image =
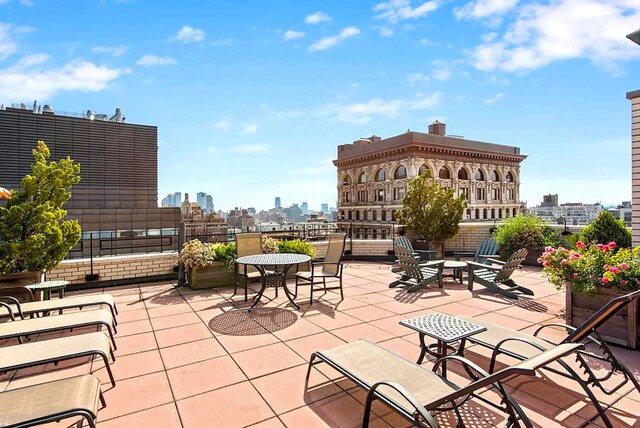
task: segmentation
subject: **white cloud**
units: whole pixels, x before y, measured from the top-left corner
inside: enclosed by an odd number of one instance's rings
[[[440,94],[436,93],[426,96],[418,93],[415,99],[393,99],[387,100],[380,98],[374,98],[366,102],[347,104],[340,104],[334,103],[326,106],[319,110],[317,116],[331,118],[339,121],[359,125],[367,123],[371,120],[373,116],[395,117],[405,111],[431,109],[439,105],[440,99]]]
[[[443,82],[448,80],[452,77],[452,73],[449,66],[446,61],[438,60],[434,60],[432,63],[434,67],[433,78],[439,81]]]
[[[383,26],[379,28],[379,33],[381,37],[391,37],[394,33],[393,29],[390,28],[385,26]]]
[[[374,17],[379,20],[385,20],[391,24],[395,24],[401,21],[420,18],[425,16],[436,9],[440,6],[439,1],[433,0],[427,1],[415,7],[411,7],[411,3],[410,0],[391,0],[386,2],[380,3],[374,6],[373,11],[379,13]]]
[[[211,153],[215,153],[217,152],[217,148],[214,146],[210,146],[207,148],[207,152]]]
[[[13,65],[8,68],[0,70],[0,99],[43,99],[50,98],[57,93],[67,91],[98,92],[107,89],[109,84],[124,74],[130,73],[130,69],[116,69],[97,65],[87,61],[81,60],[72,61],[59,68],[46,68],[49,57],[43,54],[24,56]]]
[[[159,66],[174,65],[178,63],[178,61],[171,57],[159,57],[154,55],[145,55],[140,58],[136,63],[137,65],[142,66],[148,67],[155,66]]]
[[[505,14],[514,8],[517,4],[519,0],[474,0],[461,7],[454,10],[455,16],[459,19],[473,19],[486,18],[492,16]]]
[[[200,42],[206,40],[206,34],[203,30],[194,28],[186,25],[179,30],[173,38],[173,40],[180,41],[184,43],[195,42]]]
[[[30,0],[20,0],[20,5],[29,7],[33,6],[33,2]]]
[[[418,83],[422,83],[430,81],[430,77],[422,73],[411,73],[407,75],[407,80],[412,87]]]
[[[505,93],[498,93],[494,96],[483,100],[483,102],[486,104],[493,104],[495,103],[504,97]]]
[[[249,135],[256,134],[258,127],[257,125],[253,124],[251,125],[245,125],[241,133]]]
[[[305,33],[292,30],[287,30],[283,35],[283,40],[286,41],[294,40],[302,38],[305,36]]]
[[[346,39],[357,35],[362,32],[356,27],[351,26],[342,29],[338,35],[327,37],[320,40],[314,43],[309,47],[309,51],[318,51],[325,50],[338,44],[342,41]]]
[[[90,49],[97,53],[103,53],[111,55],[117,57],[121,56],[129,50],[129,46],[96,46]]]
[[[229,46],[233,44],[234,40],[235,39],[229,38],[221,38],[219,39],[213,40],[211,43],[212,46],[220,47],[225,46]]]
[[[7,4],[8,4],[9,0],[0,0],[0,5]]]
[[[560,60],[584,58],[605,69],[615,70],[619,61],[632,60],[640,57],[640,50],[626,39],[625,35],[637,30],[640,19],[640,2],[625,0],[558,0],[548,4],[528,4],[521,7],[515,20],[504,33],[492,41],[478,45],[471,54],[471,60],[477,69],[485,71],[499,70],[509,72],[516,72],[536,69]]]
[[[224,131],[228,131],[230,130],[230,126],[229,122],[225,120],[218,121],[215,125],[216,128],[221,130]]]
[[[328,15],[321,11],[319,11],[305,17],[305,23],[313,25],[332,20],[332,18]]]
[[[33,28],[18,26],[11,24],[0,23],[0,61],[8,57],[17,51],[18,46],[18,42],[17,40],[20,35],[33,31]]]
[[[263,153],[267,153],[269,150],[269,146],[265,144],[251,144],[249,145],[240,145],[232,147],[231,150],[232,152],[244,154]]]

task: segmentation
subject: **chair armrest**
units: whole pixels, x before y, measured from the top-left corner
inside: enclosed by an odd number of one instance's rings
[[[414,253],[419,256],[421,260],[425,258],[426,258],[426,261],[431,261],[433,256],[435,256],[436,252],[437,251],[431,250],[414,250]]]
[[[503,268],[501,267],[493,266],[480,263],[472,262],[467,262],[467,265],[471,267],[472,269],[476,268],[493,270],[494,271],[499,271]]]
[[[497,264],[502,266],[507,262],[497,259],[491,258],[491,256],[486,256],[482,257],[484,259],[484,263]]]
[[[494,348],[490,362],[489,369],[489,373],[493,373],[495,368],[496,360],[497,356],[503,351],[500,348],[506,343],[512,341],[524,343],[533,347],[542,352],[544,352],[545,348],[528,340],[524,338],[511,337],[504,339],[496,344]],[[550,342],[554,347],[555,345]]]
[[[15,321],[15,317],[13,313],[13,310],[10,305],[4,302],[0,301],[0,306],[6,308],[9,314],[11,321]],[[24,319],[22,316],[22,314],[20,319]],[[21,314],[21,310],[20,313]]]
[[[381,381],[372,385],[368,392],[365,406],[370,409],[377,389],[380,386],[386,386],[393,389],[397,392],[414,407],[415,411],[420,414],[429,425],[434,428],[438,428],[440,426],[429,412],[425,409],[424,405],[420,403],[401,385],[397,383],[389,381]],[[370,415],[365,414],[365,418]]]
[[[430,261],[421,263],[420,262],[418,266],[421,268],[430,267],[437,267],[440,265],[444,265],[445,261],[446,260],[432,260],[434,261]]]
[[[18,314],[20,317],[20,319],[24,319],[24,315],[22,310],[21,305],[18,299],[12,296],[0,296],[0,303],[2,303],[2,300],[7,300],[9,301],[16,306]],[[12,320],[14,320],[13,314],[13,310],[6,303],[2,306],[6,306],[9,310]]]

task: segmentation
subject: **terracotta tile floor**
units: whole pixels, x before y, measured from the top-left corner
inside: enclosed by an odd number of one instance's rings
[[[99,426],[114,427],[360,427],[365,393],[325,364],[312,369],[309,385],[305,390],[306,365],[311,352],[365,337],[413,361],[418,357],[417,334],[399,325],[399,320],[436,311],[453,315],[462,313],[530,332],[540,323],[563,320],[564,296],[543,279],[538,270],[526,268],[515,273],[516,281],[533,289],[537,297],[511,301],[478,289],[472,293],[449,278],[443,289],[426,289],[411,294],[387,285],[396,278],[387,265],[370,263],[349,263],[344,270],[344,300],[340,301],[338,293],[330,292],[309,306],[308,287],[302,287],[297,300],[301,308],[295,311],[282,294],[274,299],[274,290],[267,290],[261,304],[249,314],[242,297],[233,295],[230,289],[199,291],[175,287],[175,283],[157,283],[116,287],[103,290],[114,295],[119,307],[116,361],[112,366],[118,385],[111,387],[101,362],[84,359],[9,373],[0,376],[0,391],[91,371],[101,379],[108,406],[99,412]],[[594,409],[575,383],[546,372],[536,378],[516,378],[508,383],[508,387],[537,427],[602,426]],[[640,394],[627,385],[621,392],[601,399],[617,427],[640,427]],[[503,426],[505,416],[480,401],[470,401],[463,409],[462,416],[468,427]],[[402,427],[410,425],[385,405],[378,403],[374,407],[372,427]],[[640,352],[616,348],[617,352],[640,378]],[[471,346],[467,356],[486,367],[488,350]],[[443,427],[455,426],[452,413],[436,416]],[[460,371],[450,370],[451,380],[463,382]],[[72,426],[73,420],[52,425],[60,427]],[[494,391],[486,391],[486,397],[495,397]],[[81,293],[103,292],[92,289]]]

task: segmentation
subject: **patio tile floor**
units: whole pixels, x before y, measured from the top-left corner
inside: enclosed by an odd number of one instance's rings
[[[314,294],[313,305],[308,302],[308,286],[300,287],[297,301],[301,310],[295,310],[281,291],[276,298],[274,290],[267,290],[260,305],[250,313],[242,295],[233,296],[232,289],[202,290],[179,289],[171,282],[122,286],[80,292],[89,293],[109,292],[114,296],[119,308],[116,360],[112,367],[118,385],[110,386],[102,361],[82,359],[0,375],[0,391],[92,371],[102,380],[107,406],[99,411],[99,426],[113,427],[359,427],[361,422],[365,392],[324,363],[312,369],[310,381],[305,389],[307,362],[312,352],[362,338],[366,338],[411,360],[416,360],[419,352],[417,333],[398,325],[399,320],[437,311],[451,315],[465,314],[531,332],[540,324],[560,319],[564,312],[564,294],[545,281],[536,268],[525,268],[515,273],[516,282],[532,288],[537,296],[512,301],[477,287],[472,294],[464,286],[448,278],[443,289],[426,289],[411,293],[387,285],[396,278],[389,265],[351,262],[344,269],[344,302],[336,292]],[[507,387],[537,427],[601,427],[596,411],[575,382],[544,371],[536,378],[517,378],[508,382]],[[610,398],[600,395],[617,427],[640,427],[640,394],[628,385]],[[473,400],[464,406],[462,417],[470,427],[503,426],[506,417],[480,401]],[[410,425],[389,408],[377,402],[371,422],[372,427],[404,427]],[[616,347],[618,354],[640,378],[640,352]],[[486,349],[471,345],[466,355],[486,368],[489,354]],[[443,426],[454,426],[453,414],[449,412],[436,416]],[[454,381],[463,381],[462,373],[453,369],[450,374]],[[71,419],[50,426],[62,427],[73,426]],[[61,334],[51,334],[36,340],[45,340]],[[486,397],[495,397],[494,391],[485,391]],[[14,344],[5,340],[0,346]]]

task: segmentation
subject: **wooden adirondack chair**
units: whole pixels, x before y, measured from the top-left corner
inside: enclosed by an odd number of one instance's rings
[[[425,287],[438,280],[439,288],[443,287],[443,273],[444,260],[427,262],[428,263],[419,263],[411,252],[403,246],[396,246],[395,249],[403,274],[401,278],[391,283],[388,287],[392,288],[402,284],[407,286],[406,290],[412,292]]]
[[[485,264],[473,262],[468,262],[468,287],[469,291],[473,291],[473,284],[477,283],[491,290],[501,294],[509,298],[518,299],[518,293],[529,295],[533,295],[533,291],[517,284],[510,277],[517,268],[518,269],[521,263],[526,257],[528,251],[523,248],[512,254],[506,262],[493,259],[486,259],[492,264]],[[496,264],[500,266],[492,266]]]
[[[471,257],[474,259],[472,261],[476,263],[486,263],[486,259],[490,257],[494,257],[498,256],[498,244],[494,239],[490,238],[482,241],[477,248],[475,252],[453,252],[456,261],[460,261],[461,257]]]

